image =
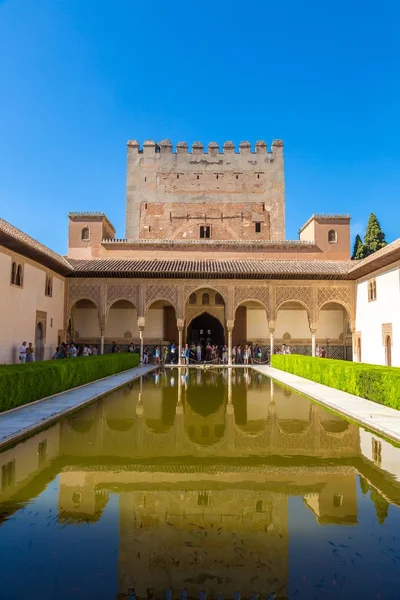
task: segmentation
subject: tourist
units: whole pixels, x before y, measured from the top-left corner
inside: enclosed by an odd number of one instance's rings
[[[26,363],[32,363],[34,360],[34,349],[31,342],[26,349]]]
[[[133,353],[135,351],[134,344],[131,342],[128,347],[128,351],[129,353]]]
[[[260,346],[258,344],[255,350],[255,356],[258,362],[261,362],[262,356],[262,351]]]
[[[248,365],[248,345],[246,344],[244,348],[243,355],[243,363],[244,365]]]
[[[316,357],[320,357],[320,347],[318,344],[316,347],[315,355]]]
[[[68,350],[69,358],[76,358],[77,356],[77,350],[74,344],[75,343],[71,343],[69,347],[69,352]]]
[[[52,359],[58,359],[59,351],[60,350],[59,346],[57,346],[55,352],[53,354]]]
[[[26,345],[27,343],[28,342],[24,341],[21,346],[19,352],[19,359],[21,363],[25,363],[26,361]]]
[[[147,347],[146,347],[143,352],[143,364],[148,364],[149,358],[149,352]]]
[[[98,347],[95,345],[93,347],[92,345],[92,349],[91,352],[92,356],[97,356],[99,353]]]
[[[232,358],[232,364],[235,364],[236,362],[236,358],[237,350],[236,346],[233,346],[231,354]]]
[[[226,345],[224,345],[222,349],[222,363],[224,364],[228,364],[228,350]]]
[[[167,346],[165,346],[163,350],[163,360],[164,364],[166,364],[168,360],[168,357],[169,351]]]
[[[290,355],[291,353],[291,348],[292,347],[288,346],[286,348],[286,354]]]
[[[85,344],[82,351],[82,356],[87,357],[88,357],[90,352],[89,347]]]
[[[158,345],[155,349],[154,354],[154,360],[155,364],[159,365],[160,363],[160,349]]]
[[[199,363],[202,359],[202,348],[200,342],[198,342],[196,348],[196,358]]]
[[[115,342],[114,340],[112,343],[111,353],[117,353],[118,351],[118,347]]]
[[[327,353],[325,348],[323,347],[321,347],[320,350],[320,356],[321,358],[325,358],[327,357]]]
[[[190,352],[188,344],[186,344],[185,347],[184,351],[184,355],[186,366],[190,365],[189,364],[190,354]]]
[[[173,364],[175,363],[175,359],[176,349],[174,342],[173,341],[170,347],[170,363]]]

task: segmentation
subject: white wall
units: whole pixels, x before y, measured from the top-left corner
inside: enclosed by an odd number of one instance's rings
[[[246,311],[247,317],[247,324],[246,322],[247,330],[247,340],[252,341],[265,340],[269,340],[269,330],[268,325],[267,314],[265,309],[249,309]]]
[[[382,333],[382,324],[392,323],[392,366],[400,367],[400,345],[399,341],[400,331],[400,278],[399,267],[397,266],[377,275],[371,275],[370,279],[376,278],[377,299],[373,301],[368,301],[368,280],[356,282],[356,331],[361,333],[361,358],[362,362],[385,365],[385,350]],[[357,360],[356,352],[354,352],[354,360]]]
[[[36,263],[17,254],[6,251],[4,247],[0,249],[0,364],[19,362],[19,349],[23,341],[35,343],[36,311],[42,311],[47,313],[46,326],[46,341],[44,353],[44,359],[50,359],[58,342],[58,331],[63,329],[64,297],[64,278]],[[13,260],[23,264],[24,271],[22,288],[11,284],[11,268]],[[53,276],[53,293],[52,297],[45,296],[45,284],[46,274]]]

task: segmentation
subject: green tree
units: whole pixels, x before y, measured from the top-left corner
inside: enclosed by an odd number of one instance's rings
[[[365,257],[365,248],[361,238],[359,234],[357,234],[355,240],[353,249],[352,260],[357,260],[361,259]]]
[[[368,256],[379,250],[387,245],[387,243],[385,239],[385,235],[382,231],[378,220],[376,216],[371,212],[369,219],[366,231],[364,238],[364,242],[365,256]]]

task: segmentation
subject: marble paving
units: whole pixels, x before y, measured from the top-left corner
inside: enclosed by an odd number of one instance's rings
[[[85,385],[61,393],[0,414],[0,448],[10,443],[16,441],[38,429],[51,423],[102,396],[111,392],[154,369],[155,365],[142,365]]]

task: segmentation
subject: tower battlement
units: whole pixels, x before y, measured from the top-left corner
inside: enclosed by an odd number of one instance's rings
[[[137,140],[128,140],[127,145],[129,150],[145,156],[149,156],[157,154],[161,155],[170,154],[189,154],[196,156],[205,154],[210,157],[222,154],[240,154],[245,155],[252,154],[257,155],[268,154],[272,161],[277,148],[281,149],[284,146],[282,140],[274,140],[271,145],[271,149],[269,150],[265,141],[260,140],[255,143],[254,149],[249,141],[241,141],[237,149],[232,141],[225,141],[221,148],[217,142],[209,142],[207,146],[198,141],[192,143],[191,150],[189,150],[189,145],[184,141],[178,142],[174,150],[172,142],[168,139],[157,142],[150,140],[144,141],[142,147]]]
[[[245,140],[236,147],[232,141],[226,141],[221,148],[215,141],[205,146],[200,142],[195,142],[190,146],[185,142],[178,142],[175,147],[168,138],[158,143],[149,139],[141,145],[135,140],[128,141],[127,150],[126,237],[132,239],[198,239],[235,240],[256,239],[265,240],[284,240],[284,187],[283,142],[275,139],[269,149],[265,141],[258,141],[253,145]]]

